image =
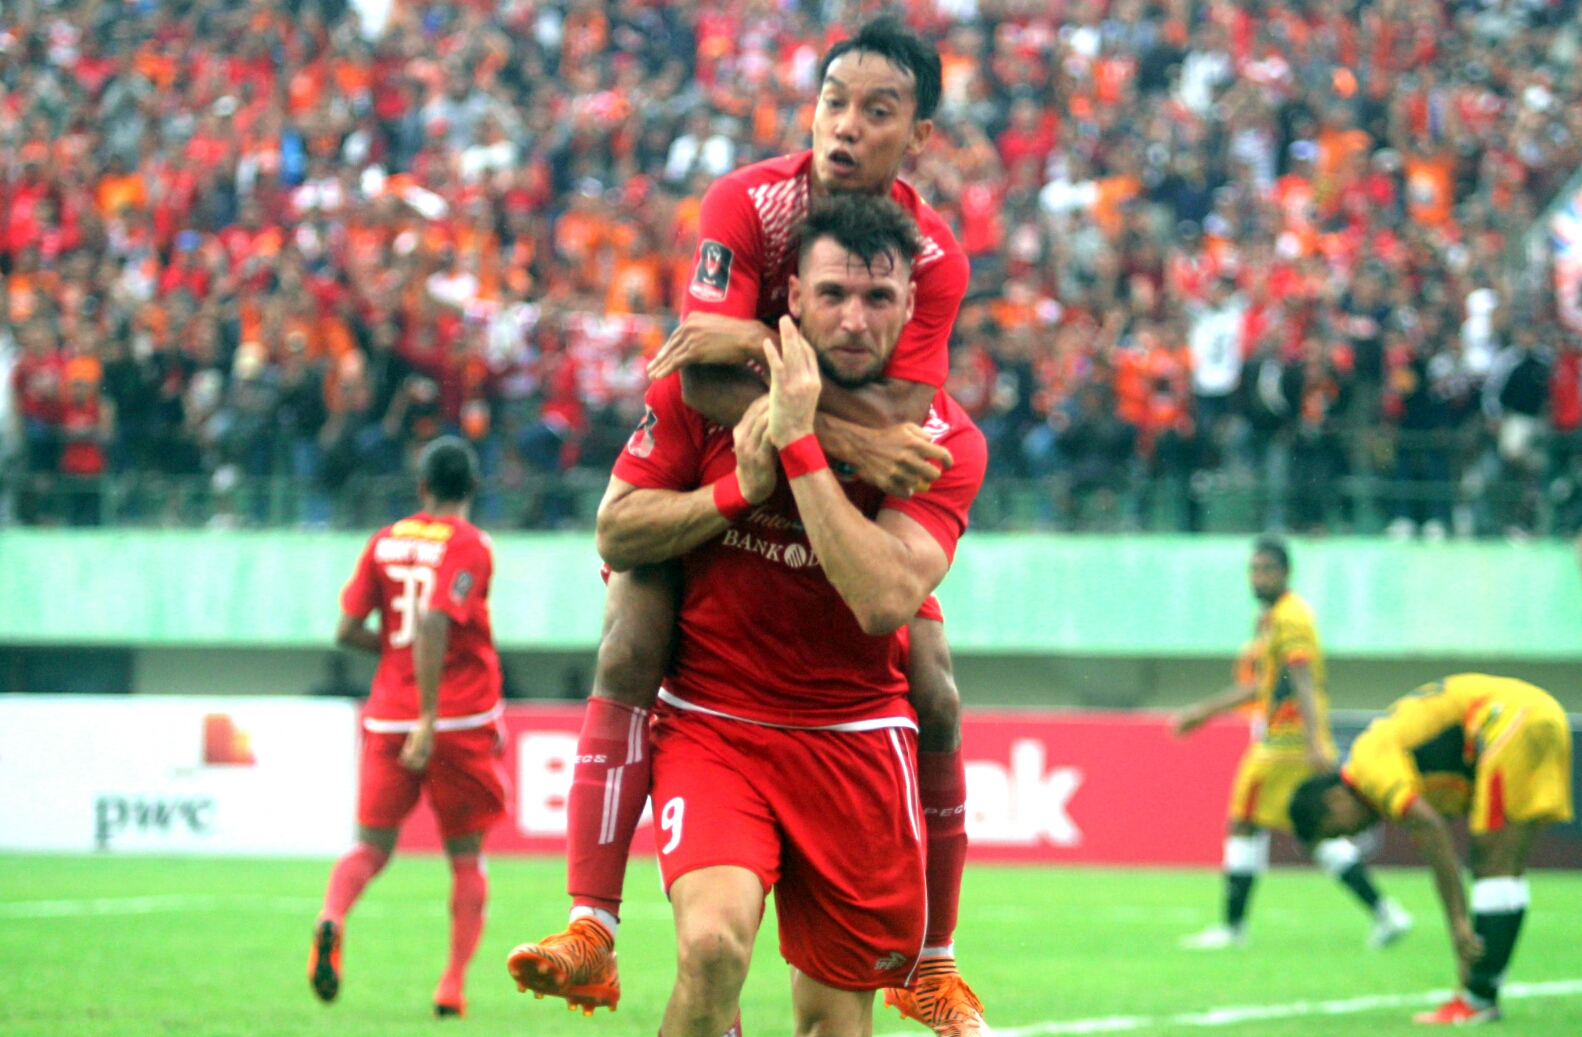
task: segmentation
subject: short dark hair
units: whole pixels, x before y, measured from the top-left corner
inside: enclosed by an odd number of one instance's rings
[[[1266,534],[1257,538],[1254,544],[1253,555],[1265,555],[1275,559],[1283,570],[1289,573],[1291,569],[1289,550],[1283,538],[1273,534]]]
[[[1334,772],[1309,778],[1299,785],[1292,797],[1288,810],[1294,834],[1302,843],[1310,845],[1318,841],[1319,833],[1328,812],[1326,796],[1330,789],[1342,784],[1341,776]]]
[[[870,53],[884,58],[914,76],[915,120],[931,119],[936,112],[942,88],[941,62],[937,49],[893,16],[882,16],[863,25],[854,36],[836,43],[824,55],[818,68],[818,82],[822,84],[832,63],[845,54],[853,52]]]
[[[428,493],[437,501],[446,503],[464,501],[472,497],[480,480],[479,463],[473,448],[460,438],[453,436],[443,436],[429,443],[421,453],[418,464],[419,476]]]
[[[836,194],[814,203],[799,228],[799,261],[804,260],[818,240],[831,238],[870,268],[875,260],[884,255],[892,255],[910,264],[922,250],[921,236],[915,221],[892,199],[863,194]]]

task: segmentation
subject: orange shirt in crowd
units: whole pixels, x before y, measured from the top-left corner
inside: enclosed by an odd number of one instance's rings
[[[1110,238],[1118,237],[1123,229],[1122,206],[1140,193],[1143,185],[1138,177],[1131,175],[1121,175],[1100,179],[1097,183],[1097,198],[1094,208],[1095,221],[1103,232]]]
[[[1325,129],[1317,137],[1318,156],[1316,172],[1321,182],[1328,187],[1333,187],[1356,154],[1366,155],[1372,147],[1372,137],[1362,129],[1353,128],[1348,130]]]
[[[641,256],[624,256],[616,263],[607,296],[606,307],[608,313],[641,313],[657,309],[665,303],[664,290],[665,262],[658,254],[651,253]]]
[[[1442,153],[1431,157],[1412,155],[1405,160],[1406,199],[1408,215],[1413,221],[1440,228],[1451,220],[1454,192],[1455,159],[1449,153]]]
[[[147,191],[142,176],[136,173],[128,173],[121,176],[107,175],[100,180],[96,192],[96,201],[102,214],[106,216],[116,215],[124,206],[139,209],[146,208],[148,201]]]

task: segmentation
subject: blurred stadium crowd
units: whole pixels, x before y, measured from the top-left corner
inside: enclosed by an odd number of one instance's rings
[[[20,0],[0,8],[0,364],[5,372],[6,518],[23,522],[370,523],[405,505],[405,462],[415,444],[450,429],[478,443],[487,468],[486,523],[544,526],[587,521],[613,458],[641,413],[645,359],[674,325],[705,187],[733,166],[805,147],[820,51],[879,5],[838,0],[507,0],[496,2],[289,0]],[[912,0],[904,15],[941,42],[945,94],[932,143],[906,176],[954,225],[975,272],[954,345],[951,389],[990,435],[993,463],[978,515],[985,524],[1133,528],[1387,529],[1399,534],[1574,532],[1582,521],[1582,350],[1557,327],[1550,298],[1522,282],[1524,233],[1582,162],[1582,36],[1576,0]]]

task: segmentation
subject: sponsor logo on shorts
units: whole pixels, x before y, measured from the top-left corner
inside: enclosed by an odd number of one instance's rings
[[[769,561],[794,569],[817,567],[819,560],[810,548],[795,543],[785,544],[768,541],[733,527],[724,533],[722,542],[724,546],[747,551],[758,555]]]
[[[657,413],[649,406],[645,412],[644,418],[629,440],[627,447],[628,452],[639,458],[648,458],[653,452],[657,443],[652,433],[658,422]]]
[[[698,262],[689,292],[695,297],[706,302],[721,302],[727,297],[731,268],[734,257],[733,251],[720,243],[706,238],[700,245]]]
[[[898,970],[905,967],[910,960],[907,956],[898,951],[893,951],[886,956],[877,960],[874,967],[875,971],[885,972]]]

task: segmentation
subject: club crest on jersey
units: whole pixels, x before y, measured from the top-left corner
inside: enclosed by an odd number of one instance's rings
[[[657,443],[652,432],[658,423],[657,413],[649,406],[645,411],[645,415],[642,421],[629,440],[627,447],[628,452],[639,458],[648,458],[653,452]]]
[[[465,602],[469,593],[474,585],[474,580],[472,574],[465,570],[457,572],[449,592],[454,602],[460,604]]]
[[[701,242],[698,261],[693,280],[689,288],[690,294],[704,302],[720,302],[726,298],[734,255],[731,249],[716,241],[706,239]]]

